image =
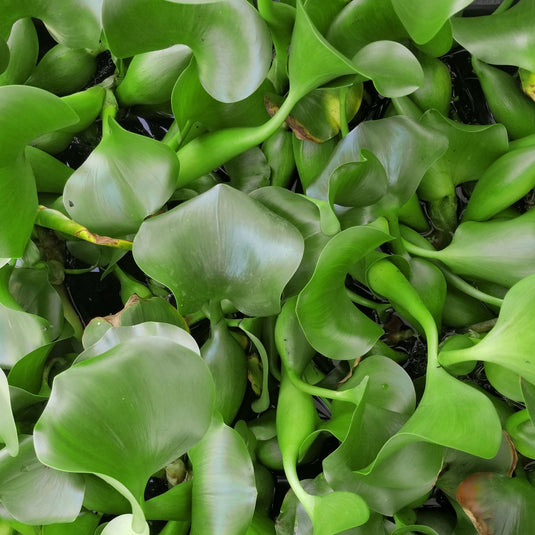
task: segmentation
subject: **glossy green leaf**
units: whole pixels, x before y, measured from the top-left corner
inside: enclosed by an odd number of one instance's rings
[[[379,41],[371,43],[362,49],[350,60],[333,47],[317,30],[300,2],[298,1],[296,19],[293,31],[288,69],[290,84],[290,97],[298,100],[312,90],[340,76],[352,74],[357,74],[366,79],[372,79],[378,90],[385,96],[398,96],[407,94],[413,91],[423,83],[423,71],[413,54],[401,44],[390,41]],[[311,56],[315,58],[314,63],[306,60]],[[392,69],[397,73],[392,76]]]
[[[509,220],[495,220],[483,222],[463,222],[456,230],[450,245],[439,251],[431,251],[418,248],[414,250],[418,255],[442,261],[454,273],[480,279],[509,287],[534,272],[535,210],[531,210],[522,215]]]
[[[535,147],[528,147],[515,150],[507,153],[497,160],[486,171],[475,186],[463,216],[464,220],[482,221],[491,218],[523,197],[535,186]],[[496,191],[500,191],[500,195],[496,195]]]
[[[535,458],[535,426],[531,421],[529,413],[527,409],[523,409],[512,414],[507,420],[505,424],[505,428],[509,435],[517,451],[522,455],[532,459]]]
[[[179,168],[178,160],[172,150],[165,145],[149,138],[126,131],[113,119],[109,119],[108,124],[110,130],[84,163],[71,176],[65,185],[63,200],[66,210],[73,219],[86,226],[92,231],[103,235],[120,236],[136,232],[145,217],[154,213],[166,202],[174,191]]]
[[[201,355],[207,364],[213,377],[215,388],[215,397],[214,406],[221,414],[225,423],[230,424],[234,419],[243,401],[247,384],[247,358],[242,347],[229,331],[221,311],[219,311],[218,317],[211,317],[210,337],[201,348]],[[216,307],[220,309],[219,303]]]
[[[521,377],[516,373],[507,368],[492,362],[484,362],[485,374],[489,382],[499,393],[513,401],[522,402],[523,398],[521,386]]]
[[[305,335],[309,342],[317,351],[333,359],[350,360],[365,354],[379,338],[383,332],[381,328],[356,308],[347,295],[345,289],[346,274],[351,271],[352,267],[369,252],[390,239],[389,235],[373,227],[351,227],[334,236],[322,250],[312,277],[299,295],[296,311]]]
[[[336,48],[349,57],[353,57],[360,49],[369,43],[386,39],[394,41],[408,41],[408,34],[395,12],[392,5],[391,0],[360,0],[348,2],[332,22],[326,34],[327,38]]]
[[[37,196],[31,167],[24,156],[24,147],[34,138],[47,132],[75,123],[78,117],[69,107],[58,98],[45,91],[31,87],[5,86],[0,88],[0,113],[3,123],[0,154],[0,177],[2,185],[0,189],[0,219],[5,222],[0,233],[0,257],[17,258],[23,255],[26,243],[29,238],[37,210]]]
[[[50,341],[49,331],[50,327],[47,321],[39,316],[5,306],[0,303],[0,366],[7,368],[11,367],[26,355],[32,351],[46,344]]]
[[[422,68],[415,56],[404,46],[394,41],[383,40],[373,42],[365,46],[356,53],[352,60],[356,65],[360,74],[372,80],[378,92],[386,97],[400,97],[411,93],[424,84],[424,76]]]
[[[454,14],[460,11],[471,3],[471,0],[440,0],[432,5],[422,0],[415,1],[405,0],[392,0],[392,4],[397,14],[414,41],[420,45],[426,43],[435,36]]]
[[[329,178],[336,168],[349,162],[362,162],[362,149],[368,151],[364,155],[374,154],[375,158],[369,158],[362,165],[372,168],[366,171],[375,175],[380,172],[377,161],[382,165],[388,181],[386,192],[374,206],[371,215],[368,210],[354,211],[359,214],[365,214],[369,221],[382,214],[390,214],[406,203],[415,192],[424,174],[431,164],[444,153],[447,147],[447,140],[435,131],[421,125],[407,117],[394,117],[386,119],[362,123],[340,142],[324,169],[307,189],[307,195],[324,199],[328,197]]]
[[[410,444],[377,460],[371,470],[365,469],[375,458],[386,441],[396,433],[414,410],[415,402],[414,388],[408,376],[401,367],[386,357],[372,356],[365,359],[356,367],[353,375],[341,388],[351,388],[366,376],[370,377],[367,391],[360,405],[353,413],[344,404],[334,401],[332,421],[326,423],[325,428],[329,430],[336,420],[347,419],[346,431],[339,438],[342,443],[335,452],[325,458],[323,464],[327,480],[337,490],[351,491],[360,494],[374,510],[390,515],[425,494],[433,485],[442,462],[442,449],[432,445],[418,442]],[[407,462],[409,458],[419,458],[418,464]]]
[[[199,76],[206,91],[216,99],[225,102],[234,102],[245,98],[255,91],[266,76],[271,60],[271,41],[268,29],[263,20],[248,2],[244,0],[194,2],[190,0],[176,1],[158,1],[157,6],[149,0],[104,0],[102,18],[107,41],[113,54],[122,58],[153,50],[163,49],[176,44],[185,44],[191,48],[199,66]],[[143,27],[143,32],[132,32],[131,27]]]
[[[191,50],[187,46],[178,44],[164,49],[136,55],[129,64],[126,74],[117,89],[116,94],[118,101],[124,106],[129,106],[137,104],[159,104],[170,100],[173,88],[177,79],[189,63],[191,56]],[[158,83],[153,82],[158,79]]]
[[[0,76],[5,71],[9,63],[10,55],[10,53],[9,48],[7,43],[4,39],[0,37]]]
[[[230,185],[235,188],[246,193],[250,193],[258,188],[268,186],[271,172],[270,167],[264,154],[259,147],[253,147],[234,158],[225,164],[225,169],[230,178]]]
[[[134,241],[134,256],[139,266],[148,274],[171,289],[176,296],[179,311],[185,314],[197,311],[207,302],[228,299],[243,313],[254,316],[273,315],[280,309],[280,296],[284,287],[299,266],[303,251],[303,240],[297,229],[253,199],[226,185],[220,185],[166,213],[150,219],[143,224]],[[171,226],[178,230],[170,236],[165,231]],[[204,274],[202,281],[198,276],[200,269]]]
[[[434,129],[448,138],[448,147],[446,151],[437,162],[440,171],[448,174],[453,184],[457,185],[472,180],[478,180],[493,162],[508,151],[507,133],[503,125],[467,125],[448,119],[435,110],[429,110],[420,118],[420,123],[425,126]],[[432,166],[424,176],[419,191],[424,192],[426,199],[434,199],[443,196],[436,182],[441,178],[436,176],[438,170]]]
[[[371,265],[367,271],[368,284],[373,291],[389,299],[397,307],[400,303],[403,309],[407,309],[424,330],[427,342],[428,357],[425,388],[417,409],[396,436],[386,443],[380,454],[385,457],[391,451],[412,442],[423,441],[461,450],[476,455],[487,458],[493,457],[498,450],[501,439],[501,424],[493,404],[484,394],[464,383],[455,379],[440,366],[438,359],[438,332],[435,321],[418,293],[396,266],[387,259],[381,259]],[[448,412],[444,415],[443,400],[447,396],[449,400]]]
[[[39,45],[37,34],[34,24],[30,18],[22,18],[15,22],[12,27],[7,40],[7,44],[9,48],[9,62],[6,69],[0,75],[0,85],[4,85],[23,84],[34,68],[37,61]]]
[[[532,513],[532,505],[535,498],[535,491],[526,480],[518,478],[509,478],[503,474],[483,473],[475,473],[462,482],[457,491],[457,500],[463,508],[480,533],[491,533],[497,535],[506,535],[514,533],[529,533],[535,530],[535,519]]]
[[[14,270],[10,278],[9,285],[10,291],[13,296],[19,303],[25,311],[45,319],[48,321],[47,337],[51,340],[56,339],[59,335],[63,327],[63,308],[60,296],[54,287],[50,284],[47,269],[36,269],[22,268]]]
[[[133,339],[119,344],[102,354],[78,363],[55,378],[50,399],[35,428],[34,438],[37,455],[44,464],[66,471],[96,473],[109,482],[114,480],[123,485],[139,502],[149,476],[184,453],[200,440],[208,428],[211,416],[213,396],[212,381],[207,368],[198,355],[186,347],[162,338]],[[199,392],[205,393],[200,400],[195,394]]]
[[[286,219],[300,231],[304,240],[304,253],[299,267],[285,289],[286,295],[293,295],[299,292],[309,280],[316,266],[319,254],[331,237],[324,233],[321,227],[320,214],[319,208],[312,202],[304,196],[299,195],[289,190],[279,187],[267,187],[258,189],[251,193],[251,197],[257,200],[282,217]]]
[[[24,2],[18,2],[14,0],[10,0],[2,5],[2,15],[0,19],[0,34],[9,34],[9,30],[15,21],[24,17],[32,17],[40,19],[44,22],[48,30],[55,40],[73,48],[81,48],[98,49],[101,33],[100,11],[102,0],[55,0],[51,1],[39,0],[32,0]]]
[[[237,432],[223,424],[222,419],[216,416],[205,436],[189,453],[194,472],[192,494],[193,502],[191,535],[203,535],[207,533],[217,533],[223,535],[245,535],[253,515],[257,495],[255,484],[253,465],[244,442]]]
[[[171,98],[172,109],[179,128],[187,132],[188,128],[196,121],[200,123],[210,130],[233,127],[259,126],[269,119],[264,103],[264,97],[266,93],[272,91],[273,87],[269,81],[264,80],[256,90],[245,98],[235,102],[229,103],[221,102],[209,94],[203,87],[199,78],[199,71],[196,61],[193,59],[177,80],[174,86]]]
[[[60,96],[68,95],[79,91],[91,81],[97,71],[97,61],[94,55],[83,48],[71,48],[62,44],[57,44],[45,53],[26,81],[25,85],[41,88]]]
[[[0,476],[2,480],[2,486],[0,490],[0,499],[7,510],[16,520],[30,525],[49,524],[60,522],[72,522],[77,516],[81,509],[84,490],[83,478],[77,474],[71,474],[52,469],[40,463],[36,457],[32,436],[27,436],[20,441],[20,449],[16,457],[12,457],[4,450],[0,451]]]
[[[197,344],[188,332],[172,324],[157,322],[148,322],[131,326],[120,326],[107,329],[99,336],[94,336],[91,332],[88,337],[84,332],[83,344],[84,342],[85,351],[79,354],[77,358],[77,362],[95,357],[105,352],[123,342],[136,338],[142,339],[149,337],[156,337],[163,338],[185,347],[199,355],[200,351]]]
[[[445,364],[451,364],[468,360],[479,360],[496,363],[509,369],[522,377],[528,382],[535,383],[535,368],[531,348],[533,344],[532,338],[534,334],[530,326],[530,316],[532,308],[532,301],[535,294],[535,275],[531,275],[517,282],[508,292],[505,297],[496,324],[486,336],[477,344],[469,348],[445,351],[440,355],[440,361]]]
[[[503,124],[507,129],[509,136],[515,140],[535,133],[535,103],[528,98],[522,91],[517,79],[507,72],[477,59],[476,57],[472,57],[472,66],[479,80],[489,107],[496,121]]]
[[[535,70],[535,56],[534,52],[535,40],[532,30],[535,19],[535,5],[529,0],[522,0],[511,8],[499,14],[493,16],[467,17],[460,17],[452,19],[453,33],[455,40],[472,54],[478,58],[488,63],[500,65],[513,65],[533,71]]]

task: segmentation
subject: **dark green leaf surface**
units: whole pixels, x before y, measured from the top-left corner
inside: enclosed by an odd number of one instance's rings
[[[185,44],[191,48],[199,66],[199,76],[206,91],[216,99],[225,102],[234,102],[245,98],[255,91],[265,78],[271,59],[271,41],[268,29],[261,17],[246,0],[214,1],[159,1],[155,3],[149,0],[104,0],[102,13],[103,23],[109,46],[114,55],[122,58],[153,50],[163,49],[176,44]],[[138,32],[131,32],[132,27],[139,28]]]
[[[174,191],[179,169],[178,159],[172,150],[164,144],[140,135],[129,132],[121,127],[113,118],[108,120],[110,132],[106,135],[84,163],[71,176],[65,185],[63,202],[68,213],[75,220],[98,234],[117,237],[136,232],[145,217],[157,211],[170,197]]]
[[[231,300],[236,307],[245,314],[255,316],[273,315],[280,310],[280,296],[284,287],[299,266],[303,251],[303,240],[297,229],[245,194],[226,185],[218,185],[207,192],[162,215],[150,219],[143,224],[134,241],[134,256],[139,266],[148,274],[171,289],[176,297],[179,311],[185,314],[197,311],[210,301]],[[171,227],[177,229],[172,235],[166,231]],[[199,279],[199,273],[203,273],[203,278]]]
[[[37,455],[42,462],[55,468],[72,472],[90,472],[102,475],[121,483],[140,501],[148,476],[184,453],[200,440],[208,428],[211,417],[213,394],[212,381],[206,366],[199,356],[185,347],[161,338],[131,340],[120,344],[105,353],[77,364],[56,377],[49,402],[36,426],[34,436]],[[196,397],[198,392],[204,392],[203,398]]]

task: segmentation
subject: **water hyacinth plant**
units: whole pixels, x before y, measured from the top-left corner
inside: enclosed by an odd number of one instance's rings
[[[535,531],[535,328],[535,103],[534,0],[501,0],[485,7],[472,0],[188,0],[6,1],[0,7],[0,422],[0,533],[7,535],[404,535],[524,535]]]

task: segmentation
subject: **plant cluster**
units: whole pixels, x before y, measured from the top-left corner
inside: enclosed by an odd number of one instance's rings
[[[0,533],[30,535],[292,535],[454,535],[535,533],[535,479],[535,211],[532,207],[535,171],[535,0],[503,1],[491,15],[461,16],[472,0],[49,0],[6,0],[0,7],[0,367]],[[486,124],[460,120],[445,55],[460,52],[469,57],[491,114]],[[123,308],[81,319],[67,281],[90,274],[116,281]],[[132,131],[132,116],[146,131]]]

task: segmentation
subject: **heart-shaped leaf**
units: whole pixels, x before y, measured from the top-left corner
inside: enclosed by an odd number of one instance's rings
[[[32,436],[21,439],[19,454],[15,457],[11,457],[5,449],[0,451],[0,476],[2,480],[2,486],[0,490],[0,497],[2,504],[15,519],[26,524],[35,525],[62,522],[72,522],[77,516],[81,509],[84,490],[83,478],[77,474],[71,474],[52,469],[40,463],[36,457]]]
[[[64,471],[95,473],[109,482],[113,480],[140,502],[149,476],[184,453],[200,440],[208,428],[211,417],[213,397],[213,385],[208,369],[198,354],[183,346],[164,338],[151,337],[134,339],[121,343],[104,353],[76,364],[55,378],[49,402],[35,427],[34,440],[38,458],[47,465]],[[199,392],[205,392],[201,400],[195,394]]]
[[[176,44],[185,44],[192,49],[199,68],[199,76],[204,87],[211,96],[223,102],[233,102],[244,99],[255,91],[265,78],[271,61],[272,47],[268,28],[256,10],[245,0],[194,1],[190,0],[157,1],[157,9],[151,0],[104,0],[102,18],[108,44],[113,54],[122,58],[153,50],[163,49]],[[131,32],[132,27],[144,28],[142,32]]]
[[[43,90],[31,87],[5,86],[0,88],[0,114],[3,126],[0,138],[1,143],[0,156],[0,219],[5,222],[0,233],[0,257],[17,258],[22,256],[31,232],[37,211],[37,197],[35,184],[31,167],[24,155],[24,148],[31,140],[45,133],[76,123],[78,118],[68,105],[53,95]]]
[[[217,533],[223,535],[244,535],[247,531],[253,515],[257,495],[253,465],[245,444],[238,433],[224,424],[220,416],[216,416],[204,438],[188,453],[193,466],[192,511],[191,535],[203,535],[207,533]]]
[[[280,311],[280,296],[284,287],[299,266],[303,252],[303,240],[298,230],[262,205],[245,194],[226,185],[217,185],[205,193],[163,214],[146,221],[140,229],[134,241],[134,256],[138,264],[146,273],[171,289],[176,297],[179,311],[184,314],[195,312],[209,301],[231,300],[238,309],[247,315],[256,316],[272,315]],[[172,227],[178,230],[171,235],[164,230]],[[199,269],[204,273],[203,279],[198,279]]]
[[[37,33],[34,23],[30,18],[22,18],[15,22],[11,28],[7,42],[9,49],[9,62],[6,69],[0,75],[0,85],[12,85],[23,84],[36,66],[39,48]]]
[[[530,0],[522,0],[509,9],[493,16],[467,17],[457,17],[452,19],[453,34],[456,41],[476,57],[488,63],[500,65],[514,65],[535,72],[535,38],[531,30],[535,20],[535,7]]]
[[[109,131],[83,164],[71,176],[65,186],[63,200],[66,210],[72,218],[99,234],[115,236],[123,236],[137,231],[144,218],[158,210],[170,197],[175,189],[179,168],[179,164],[174,152],[164,144],[143,136],[126,131],[111,117],[108,121]]]
[[[373,227],[358,226],[349,228],[336,235],[329,241],[320,254],[315,270],[310,280],[299,295],[296,311],[305,335],[309,342],[317,351],[333,359],[351,360],[363,355],[370,349],[383,333],[381,328],[356,308],[347,295],[345,289],[345,278],[354,265],[368,253],[389,239],[389,235]]]

